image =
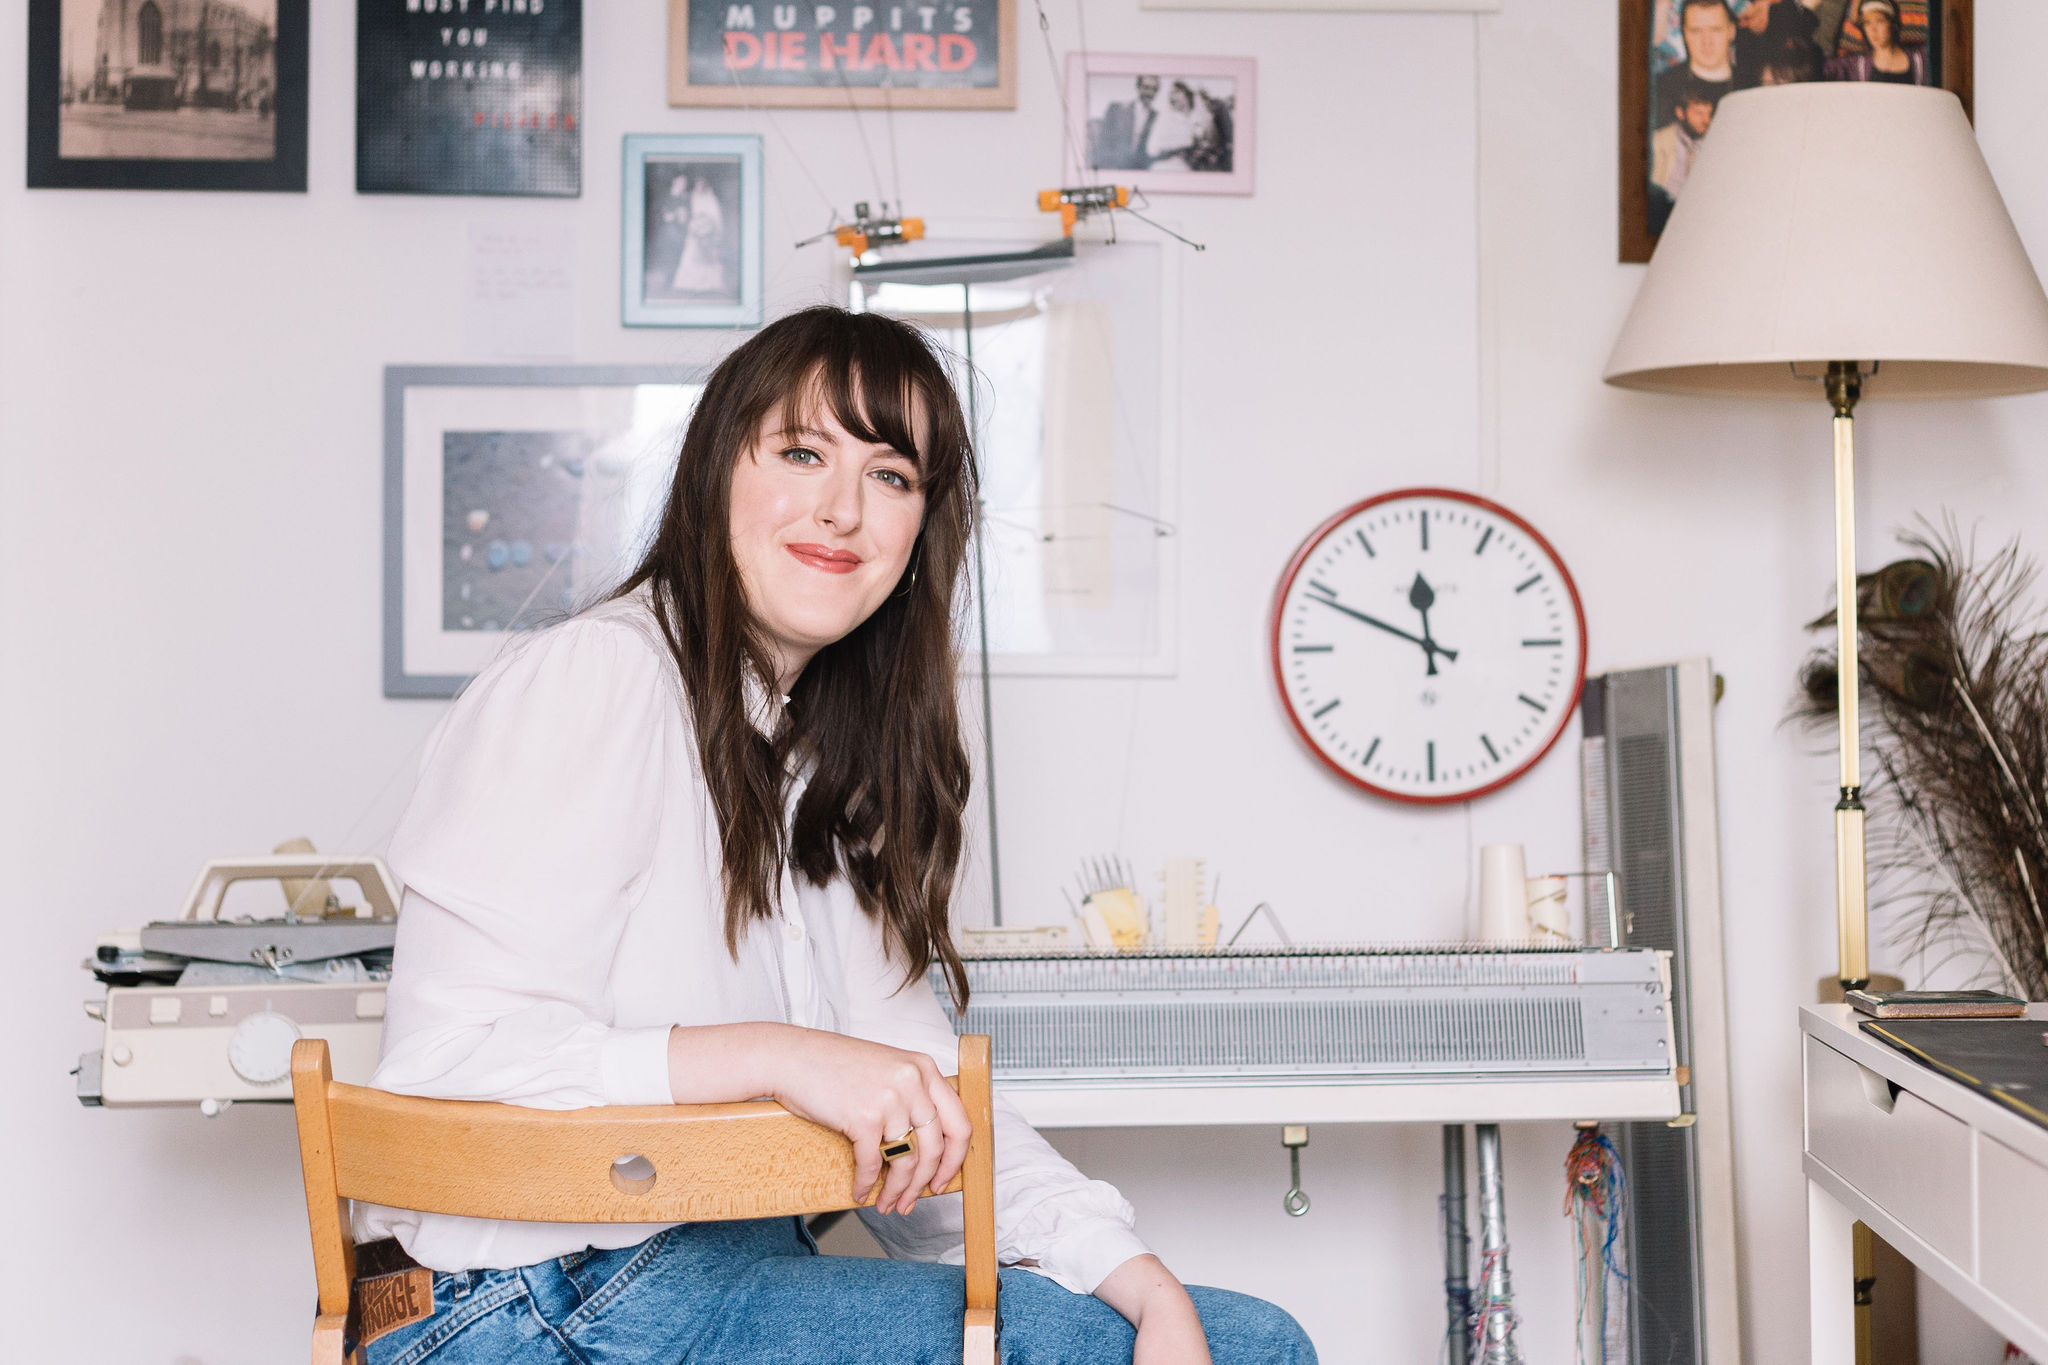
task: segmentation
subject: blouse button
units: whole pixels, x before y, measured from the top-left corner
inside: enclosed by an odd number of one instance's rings
[[[801,943],[804,937],[803,927],[795,921],[788,921],[785,927],[785,934],[788,940],[793,943]]]

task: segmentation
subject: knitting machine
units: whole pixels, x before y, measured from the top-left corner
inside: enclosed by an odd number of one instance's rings
[[[179,917],[102,937],[85,965],[106,988],[103,998],[86,1001],[86,1014],[104,1024],[101,1047],[80,1056],[77,1096],[87,1106],[198,1105],[209,1117],[237,1100],[288,1100],[291,1046],[302,1036],[327,1039],[337,1078],[366,1084],[379,1058],[390,957],[395,939],[398,885],[375,857],[323,858],[309,851],[212,860],[200,871]],[[280,917],[221,916],[229,885],[246,880],[278,880],[285,886],[285,911]],[[328,878],[354,881],[365,904],[345,907],[330,890]]]
[[[1018,952],[977,956],[965,961],[972,999],[958,1027],[993,1037],[992,1075],[1021,1102],[1032,1086],[1160,1087],[1614,1079],[1669,1081],[1674,1070],[1667,957],[1649,949],[1304,946],[1254,949]]]

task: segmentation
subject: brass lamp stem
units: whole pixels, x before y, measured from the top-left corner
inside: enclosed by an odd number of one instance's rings
[[[1838,637],[1837,641],[1840,790],[1835,817],[1839,979],[1845,991],[1864,987],[1869,981],[1864,809],[1861,797],[1858,641],[1854,517],[1853,410],[1860,396],[1860,371],[1856,361],[1830,362],[1825,385],[1833,411],[1835,519],[1837,557]]]

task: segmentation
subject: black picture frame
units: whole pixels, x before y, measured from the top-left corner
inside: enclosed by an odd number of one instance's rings
[[[1619,114],[1618,255],[1623,264],[1649,261],[1673,201],[1652,185],[1656,120],[1651,97],[1658,86],[1652,17],[1659,0],[1619,0]],[[1957,94],[1966,115],[1974,119],[1974,0],[1910,0],[1927,15],[1924,36],[1920,43],[1929,83]],[[1841,24],[1844,12],[1855,9],[1856,0],[1826,0],[1812,9],[1828,11],[1832,18],[1815,20],[1823,27]],[[1728,7],[1739,16],[1758,0],[1737,1]],[[1821,71],[1796,77],[1800,79],[1839,79]],[[1778,4],[1799,3],[1795,0],[1774,0]],[[1677,7],[1682,20],[1684,0]]]
[[[309,0],[276,0],[274,47],[273,156],[266,160],[129,157],[65,157],[60,150],[60,129],[65,91],[62,80],[62,0],[28,0],[27,140],[26,183],[30,189],[123,189],[278,192],[304,193],[307,181]]]
[[[582,188],[582,0],[522,1],[442,7],[431,0],[416,11],[395,0],[357,0],[356,113],[356,188],[358,193],[575,198]]]

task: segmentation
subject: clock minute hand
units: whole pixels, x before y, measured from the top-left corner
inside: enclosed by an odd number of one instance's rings
[[[1310,598],[1339,612],[1428,650],[1432,649],[1454,659],[1455,653],[1426,641],[1421,637],[1343,604],[1333,598],[1311,593]]]

